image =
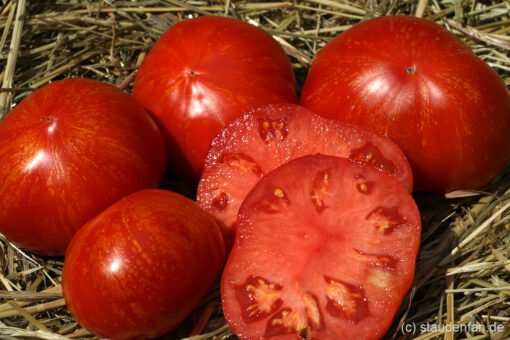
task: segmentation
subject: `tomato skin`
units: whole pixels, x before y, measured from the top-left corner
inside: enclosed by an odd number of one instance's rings
[[[144,60],[136,77],[133,92],[134,97],[154,115],[163,128],[169,146],[168,153],[169,168],[184,178],[199,179],[210,142],[225,125],[253,107],[278,102],[298,102],[295,90],[295,80],[290,62],[280,45],[266,32],[254,26],[236,19],[212,16],[205,16],[180,22],[168,29],[155,44]]]
[[[320,51],[313,62],[302,92],[301,104],[324,116],[371,127],[388,136],[403,149],[410,161],[415,180],[415,190],[446,192],[458,189],[476,189],[490,182],[503,168],[510,158],[510,140],[507,132],[510,128],[510,97],[504,83],[498,75],[454,35],[435,23],[414,17],[392,16],[368,20],[341,34]]]
[[[137,339],[158,337],[172,330],[190,314],[210,288],[223,267],[225,256],[223,241],[218,227],[212,218],[187,198],[174,192],[158,189],[147,189],[135,193],[115,203],[80,229],[70,243],[64,265],[62,284],[66,303],[73,316],[86,328],[105,338],[118,339]]]
[[[12,242],[30,251],[45,255],[63,255],[72,236],[79,227],[118,199],[140,189],[158,186],[165,169],[165,146],[162,134],[149,114],[128,95],[112,86],[88,79],[69,79],[52,83],[34,92],[13,109],[0,124],[0,212],[0,231]]]

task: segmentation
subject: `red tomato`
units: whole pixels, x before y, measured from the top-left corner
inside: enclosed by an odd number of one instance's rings
[[[224,244],[218,227],[213,219],[188,198],[170,191],[155,189],[148,189],[137,192],[114,204],[83,226],[72,239],[66,254],[62,282],[64,297],[68,308],[80,324],[102,337],[113,339],[144,339],[160,336],[172,330],[190,314],[210,288],[221,271],[225,258]]]
[[[412,176],[410,166],[401,150],[389,139],[379,135],[369,129],[322,118],[309,110],[294,104],[275,104],[255,109],[239,118],[223,129],[213,141],[207,157],[204,171],[198,188],[197,201],[200,206],[217,218],[223,233],[227,249],[231,249],[235,236],[235,224],[239,207],[247,194],[263,175],[280,165],[290,160],[301,156],[318,153],[344,157],[370,164],[397,177],[408,191],[412,191]]]
[[[389,137],[401,147],[412,165],[415,182],[415,190],[445,192],[457,189],[476,189],[490,182],[503,168],[510,158],[510,97],[504,83],[497,74],[454,35],[435,23],[412,17],[399,16],[375,18],[364,22],[341,34],[320,51],[313,62],[302,92],[301,104],[324,116],[371,127]]]
[[[133,95],[157,118],[164,130],[169,148],[168,158],[169,168],[186,178],[199,179],[201,174],[208,148],[212,140],[225,125],[251,108],[256,106],[279,102],[297,102],[295,91],[295,80],[290,62],[280,45],[266,32],[254,26],[236,19],[214,16],[206,16],[179,22],[166,31],[156,43],[140,67],[134,85]]]
[[[117,200],[137,190],[158,185],[165,168],[165,146],[162,134],[150,116],[131,97],[112,86],[88,79],[69,79],[52,83],[34,92],[13,109],[0,125],[0,219],[0,231],[12,242],[30,251],[46,255],[63,255],[72,236],[79,227]]]
[[[381,338],[391,325],[393,318],[413,280],[415,261],[419,245],[421,224],[419,212],[411,196],[396,178],[373,168],[347,159],[333,156],[313,155],[293,160],[265,175],[248,195],[240,208],[236,240],[222,277],[221,291],[224,314],[233,331],[242,339],[316,339],[327,340],[350,339],[363,340]]]

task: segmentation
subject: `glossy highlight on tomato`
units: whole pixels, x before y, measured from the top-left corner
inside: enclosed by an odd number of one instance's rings
[[[12,242],[25,249],[42,255],[63,255],[72,236],[83,224],[117,200],[137,190],[158,186],[165,169],[165,145],[163,135],[148,113],[128,95],[114,87],[94,80],[76,78],[54,82],[35,91],[15,107],[0,124],[0,232]]]
[[[203,174],[198,186],[197,203],[216,218],[222,230],[227,248],[231,249],[235,236],[235,226],[239,207],[250,190],[264,175],[283,163],[298,157],[318,153],[344,157],[367,164],[393,175],[411,192],[412,188],[412,174],[410,166],[404,154],[390,139],[376,133],[372,129],[322,118],[310,110],[294,104],[274,104],[254,109],[240,117],[225,127],[213,141],[207,157]]]
[[[213,219],[188,198],[173,192],[159,189],[147,189],[135,193],[117,202],[82,227],[73,238],[66,253],[62,282],[64,296],[68,309],[81,325],[102,337],[110,339],[146,339],[163,335],[179,325],[196,307],[213,284],[223,267],[225,256],[223,241],[218,227]]]
[[[365,21],[342,33],[320,50],[313,62],[302,91],[301,104],[326,117],[367,126],[392,139],[406,154],[412,166],[417,191],[447,192],[458,189],[477,189],[491,181],[503,168],[510,158],[510,95],[502,79],[454,35],[435,23],[427,20],[403,16],[386,16]]]
[[[163,128],[168,146],[168,168],[182,177],[199,180],[208,148],[212,140],[225,125],[253,107],[274,103],[285,102],[296,103],[295,80],[290,62],[280,45],[268,33],[257,27],[237,19],[215,16],[205,16],[182,21],[169,28],[155,44],[144,60],[136,77],[133,92],[134,97],[151,112]]]
[[[411,196],[395,177],[368,166],[344,158],[317,154],[294,159],[265,175],[250,192],[240,207],[236,239],[222,277],[221,290],[224,315],[233,331],[243,340],[284,339],[319,339],[324,340],[355,339],[359,340],[380,339],[389,328],[403,298],[413,282],[415,263],[420,241],[421,224],[419,211]]]

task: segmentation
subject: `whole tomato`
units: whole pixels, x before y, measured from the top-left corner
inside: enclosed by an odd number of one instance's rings
[[[504,83],[497,74],[454,35],[435,23],[414,17],[396,16],[371,19],[355,26],[337,37],[321,50],[314,60],[303,88],[301,104],[324,116],[371,127],[388,136],[406,153],[413,169],[416,190],[446,192],[457,189],[476,189],[490,182],[503,168],[510,158],[510,97]]]
[[[135,193],[115,203],[81,228],[72,239],[66,254],[62,282],[64,297],[68,308],[81,325],[101,336],[110,339],[144,339],[160,336],[172,330],[190,314],[211,287],[223,267],[225,256],[223,240],[219,229],[213,219],[188,198],[170,191],[155,189],[147,189]]]
[[[297,102],[295,91],[295,80],[290,62],[280,45],[267,33],[261,29],[236,19],[213,16],[207,16],[182,21],[169,28],[160,38],[146,57],[139,70],[134,83],[133,96],[154,115],[161,125],[166,136],[168,148],[168,167],[182,177],[196,180],[200,178],[208,148],[212,140],[225,125],[253,107],[278,102]]]
[[[97,81],[79,78],[57,81],[37,90],[16,106],[0,124],[0,231],[12,242],[30,251],[45,255],[63,255],[72,236],[83,224],[120,198],[141,189],[158,185],[165,170],[165,146],[162,134],[148,113],[128,95],[114,87]]]

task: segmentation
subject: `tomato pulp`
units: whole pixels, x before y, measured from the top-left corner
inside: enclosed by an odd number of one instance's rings
[[[295,159],[277,168],[263,177],[248,195],[240,207],[236,240],[222,277],[221,291],[224,314],[233,331],[242,339],[320,339],[324,340],[351,339],[379,339],[384,335],[413,280],[416,255],[418,251],[421,225],[419,212],[411,196],[395,177],[341,157],[314,155]]]
[[[295,80],[290,62],[280,45],[267,33],[261,29],[236,19],[214,16],[205,16],[179,22],[167,30],[156,43],[143,62],[136,77],[133,92],[134,97],[151,112],[163,128],[169,148],[168,159],[169,169],[186,178],[199,179],[210,143],[223,126],[253,107],[278,102],[298,102],[295,90]]]
[[[510,158],[510,96],[502,79],[453,34],[431,21],[405,16],[389,16],[368,20],[355,26],[334,39],[319,52],[313,62],[302,91],[301,104],[324,116],[371,127],[380,133],[389,136],[406,154],[413,170],[416,190],[446,192],[458,189],[477,189],[491,181],[503,168]]]
[[[72,236],[79,227],[117,200],[135,191],[158,185],[165,170],[165,145],[163,135],[148,113],[128,95],[112,86],[92,80],[76,78],[54,82],[34,92],[17,105],[0,124],[0,231],[12,242],[30,251],[45,255],[63,255]]]
[[[235,237],[235,226],[239,207],[247,194],[263,175],[289,160],[302,156],[318,153],[346,157],[367,164],[396,176],[408,191],[412,191],[412,175],[410,166],[403,152],[389,139],[376,133],[371,129],[322,118],[306,108],[291,104],[275,104],[257,108],[237,119],[222,130],[212,143],[206,160],[205,167],[198,189],[197,202],[204,209],[216,217],[222,229],[227,249],[230,249]]]
[[[82,227],[73,238],[66,254],[62,282],[64,297],[69,310],[81,325],[103,337],[114,339],[145,339],[160,336],[172,330],[190,314],[213,284],[223,267],[225,256],[223,241],[218,227],[213,219],[188,198],[169,191],[157,189],[147,189],[135,193],[117,202]]]

